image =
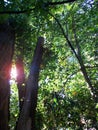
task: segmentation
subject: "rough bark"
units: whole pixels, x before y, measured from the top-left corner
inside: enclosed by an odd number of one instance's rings
[[[13,31],[9,25],[8,23],[3,23],[5,24],[0,24],[0,130],[8,130],[9,113],[9,105],[10,91],[10,87],[9,83],[10,75],[11,64],[14,48],[14,35]]]
[[[39,74],[40,66],[42,58],[43,52],[43,47],[44,39],[43,37],[39,37],[35,51],[32,63],[31,64],[30,72],[27,83],[26,90],[26,95],[24,103],[20,116],[18,123],[17,130],[36,130],[35,125],[35,115],[37,103],[38,86],[38,82]]]

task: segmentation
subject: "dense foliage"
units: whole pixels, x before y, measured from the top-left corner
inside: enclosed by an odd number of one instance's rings
[[[60,4],[58,0],[56,2],[53,0],[20,0],[7,0],[0,3],[2,5],[0,8],[0,21],[3,22],[9,20],[11,25],[14,29],[16,34],[16,42],[15,46],[14,61],[17,57],[17,55],[22,55],[24,59],[25,71],[28,76],[29,67],[32,59],[33,52],[35,47],[36,39],[40,36],[44,36],[46,40],[44,45],[45,51],[41,67],[39,81],[39,89],[37,110],[36,119],[36,123],[38,130],[63,130],[68,128],[68,130],[77,130],[94,128],[98,129],[98,71],[97,73],[98,67],[98,30],[98,4],[97,0],[76,0],[75,2],[67,3]],[[16,86],[15,84],[11,93],[11,118],[10,125],[13,130],[14,123],[18,116],[17,104],[16,91]],[[53,5],[50,3],[54,3]]]

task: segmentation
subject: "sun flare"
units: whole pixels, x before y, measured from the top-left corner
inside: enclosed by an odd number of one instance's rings
[[[11,79],[16,79],[17,77],[17,72],[16,67],[17,66],[13,65],[12,64],[11,72],[10,76],[11,74]]]

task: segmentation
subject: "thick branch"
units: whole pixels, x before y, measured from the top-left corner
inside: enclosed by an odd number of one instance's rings
[[[10,10],[6,11],[0,11],[0,13],[1,15],[6,14],[19,14],[28,13],[29,12],[30,13],[36,8],[32,8],[27,10],[13,11],[8,11]],[[75,1],[77,0],[65,0],[67,1],[55,2],[51,2],[43,3],[44,7],[50,6],[54,5],[54,6],[63,4],[70,3]]]
[[[54,2],[49,2],[45,5],[50,5],[48,6],[55,5],[59,5],[69,3],[76,1],[77,0],[66,0],[66,1]]]

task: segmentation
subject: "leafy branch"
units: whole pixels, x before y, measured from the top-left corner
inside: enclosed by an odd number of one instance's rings
[[[79,60],[78,60],[81,67],[81,70],[85,79],[86,82],[88,83],[89,87],[93,94],[94,99],[95,97],[94,90],[90,77],[89,77],[87,72],[86,69],[86,68],[83,61],[81,54],[81,49],[77,36],[76,32],[75,23],[74,16],[72,16],[72,29],[74,36],[75,41],[77,49],[77,53],[78,57]]]
[[[78,57],[78,56],[75,50],[70,41],[68,37],[68,34],[67,36],[60,22],[54,15],[49,12],[49,13],[55,20],[58,24],[62,32],[62,33],[66,40],[69,46],[75,55],[78,60],[79,60]]]
[[[52,14],[49,12],[49,13],[55,20],[59,26],[62,32],[62,33],[66,40],[70,48],[76,57],[78,61],[81,68],[81,70],[83,74],[84,78],[88,85],[90,90],[90,92],[95,102],[96,102],[96,98],[97,100],[96,95],[97,94],[95,94],[93,86],[90,80],[88,75],[84,64],[80,53],[80,47],[76,37],[76,34],[74,34],[76,43],[77,44],[78,52],[76,52],[71,42],[68,37],[68,34],[65,33],[64,29],[61,24],[59,20]]]
[[[27,12],[32,13],[30,12],[34,11],[35,8],[30,8],[32,9],[25,10],[13,11],[7,10],[9,11],[0,11],[0,13],[1,15],[6,14],[18,14],[29,13]],[[46,8],[46,7],[54,5],[53,6],[64,4],[69,3],[76,1],[77,0],[65,0],[67,1],[55,2],[50,2],[44,3],[43,2],[42,7]]]
[[[80,69],[79,69],[77,70],[76,70],[71,74],[67,76],[66,81],[64,81],[63,85],[64,83],[64,87],[67,83],[72,77],[73,76],[76,74],[78,74],[76,73],[80,71]]]

